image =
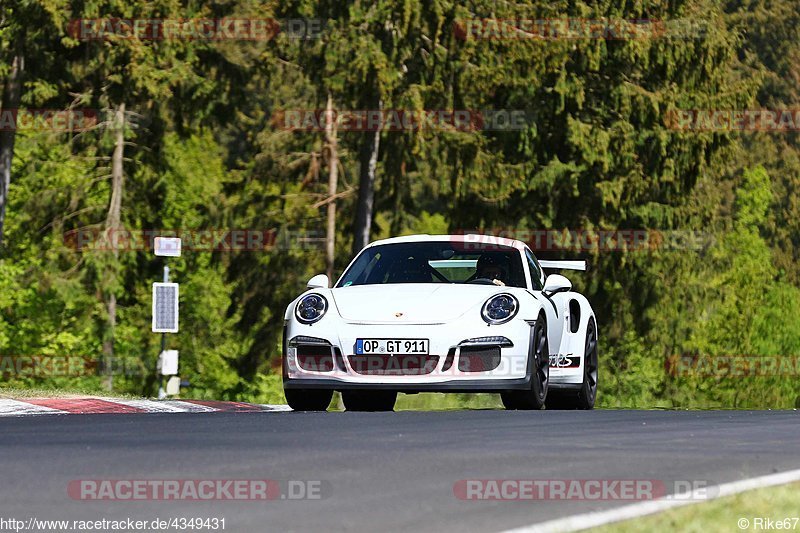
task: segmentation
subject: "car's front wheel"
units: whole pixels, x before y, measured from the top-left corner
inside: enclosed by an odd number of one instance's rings
[[[342,392],[342,400],[347,411],[393,411],[397,396],[397,391],[370,391],[346,390]]]
[[[549,373],[549,350],[546,321],[543,315],[540,315],[532,329],[531,340],[529,351],[529,364],[531,368],[531,382],[529,390],[509,391],[501,393],[502,402],[507,410],[539,410],[544,406],[548,391]]]
[[[297,389],[284,389],[284,393],[288,404],[294,411],[326,411],[332,399],[333,394],[333,390]]]

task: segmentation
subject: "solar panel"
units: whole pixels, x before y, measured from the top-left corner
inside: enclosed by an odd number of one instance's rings
[[[165,283],[153,283],[152,327],[152,331],[158,333],[174,333],[178,332],[178,304],[179,284],[175,283]]]

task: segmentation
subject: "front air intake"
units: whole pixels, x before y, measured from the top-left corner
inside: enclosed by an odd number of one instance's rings
[[[334,367],[334,361],[331,346],[317,345],[305,345],[301,344],[296,347],[297,353],[297,363],[300,368],[307,371],[326,372],[332,371]]]
[[[474,346],[462,346],[460,352],[458,364],[458,370],[461,372],[487,372],[493,370],[499,366],[500,362],[500,346],[491,347]]]

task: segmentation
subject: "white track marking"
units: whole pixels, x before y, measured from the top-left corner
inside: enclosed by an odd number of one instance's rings
[[[210,412],[217,412],[218,409],[211,407],[199,404],[177,400],[168,400],[159,402],[175,407],[181,410],[181,412],[191,412],[195,413]]]
[[[11,399],[0,399],[0,416],[24,416],[33,415],[56,414],[68,414],[68,412]]]
[[[123,399],[107,398],[82,398],[86,399],[97,399],[114,404],[136,408],[148,413],[209,413],[221,411],[225,411],[224,402],[218,407],[214,407],[193,403],[189,401],[171,400]],[[33,415],[54,414],[80,414],[33,404],[23,400],[5,399],[0,399],[0,417],[17,417]],[[282,412],[291,411],[288,405],[260,404],[250,404],[262,409],[266,412]],[[259,412],[255,410],[251,412]]]
[[[178,405],[174,405],[170,402],[150,400],[113,400],[113,403],[121,404],[140,409],[149,413],[166,413],[189,412],[189,409]]]
[[[751,478],[719,485],[715,487],[709,486],[699,491],[690,491],[667,496],[661,499],[636,503],[604,511],[591,512],[564,518],[533,524],[510,530],[504,533],[548,533],[576,531],[649,515],[665,511],[670,509],[693,504],[701,503],[751,490],[785,484],[800,481],[800,469]],[[717,493],[712,495],[707,492],[713,492],[716,487]]]
[[[293,410],[287,405],[277,404],[255,404],[263,408],[267,411],[278,412],[288,412]]]

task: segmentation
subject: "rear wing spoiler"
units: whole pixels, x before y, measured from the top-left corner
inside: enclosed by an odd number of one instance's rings
[[[585,271],[587,270],[587,261],[559,260],[539,260],[540,266],[545,269],[561,269]]]

